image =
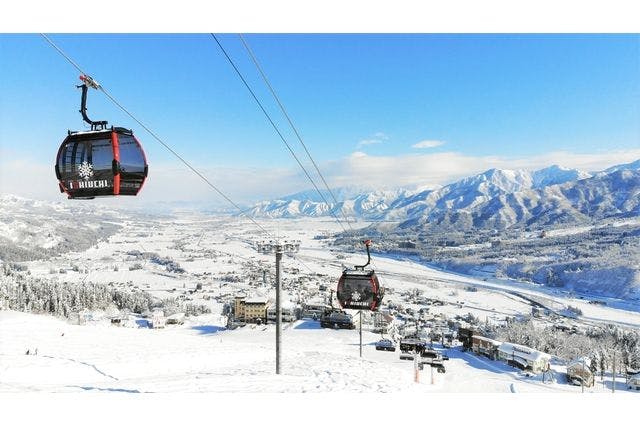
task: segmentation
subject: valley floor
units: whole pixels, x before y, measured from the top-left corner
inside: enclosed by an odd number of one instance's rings
[[[152,223],[127,223],[118,234],[86,251],[68,254],[58,259],[26,263],[32,275],[82,283],[91,281],[127,283],[161,297],[183,295],[211,307],[212,314],[188,318],[184,325],[155,329],[111,326],[106,318],[80,325],[45,315],[0,311],[0,392],[103,392],[126,393],[191,392],[424,392],[579,393],[581,388],[565,384],[562,366],[554,366],[557,372],[555,383],[543,383],[540,377],[528,377],[503,363],[450,349],[445,373],[431,373],[429,369],[420,372],[418,384],[414,380],[413,362],[399,360],[399,353],[376,351],[373,345],[381,336],[363,331],[364,357],[359,357],[358,330],[321,330],[316,322],[305,319],[286,326],[283,334],[282,375],[275,375],[274,325],[249,326],[227,331],[221,303],[202,298],[241,290],[269,294],[271,287],[209,279],[204,274],[230,275],[273,268],[272,256],[259,254],[253,248],[250,224],[236,220],[212,220],[199,217],[180,221],[163,220]],[[444,306],[431,306],[431,313],[444,313],[450,316],[469,313],[488,321],[531,312],[531,297],[557,310],[569,303],[583,309],[584,317],[575,321],[584,325],[611,322],[640,328],[640,312],[591,305],[533,285],[484,280],[440,271],[408,260],[374,257],[374,267],[383,279],[385,286],[394,290],[385,296],[385,301],[400,301],[402,290],[420,288],[426,296],[444,301]],[[334,231],[335,223],[319,221],[270,221],[267,228],[280,236],[301,240],[301,249],[294,259],[285,255],[285,279],[295,277],[295,268],[306,274],[322,273],[316,280],[334,287],[342,266],[360,263],[363,255],[328,250],[325,242],[313,236]],[[145,261],[141,269],[128,270],[137,261],[127,254],[134,250],[155,251],[178,262],[187,272],[179,274],[168,272],[161,266]],[[589,393],[611,393],[611,378],[598,378],[595,386],[585,390]],[[617,378],[616,389],[622,394],[637,393],[626,390],[623,378]],[[187,294],[199,282],[204,282],[203,292]],[[475,293],[464,289],[471,285],[479,288]],[[295,294],[295,286],[285,293],[292,298]],[[72,265],[81,265],[81,272],[73,270]]]

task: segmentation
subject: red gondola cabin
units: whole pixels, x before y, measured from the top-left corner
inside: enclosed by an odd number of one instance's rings
[[[367,240],[363,242],[366,247],[368,259],[367,263],[361,266],[355,266],[353,270],[345,269],[340,277],[336,291],[336,297],[342,308],[347,309],[369,310],[376,311],[379,307],[384,296],[384,287],[380,286],[377,276],[373,270],[364,270],[370,263],[371,259],[369,247],[371,244],[371,240]]]
[[[137,195],[144,183],[148,172],[148,167],[143,149],[131,131],[123,128],[116,127],[111,129],[86,132],[70,132],[59,148],[55,169],[61,192],[67,192],[69,199],[89,199],[102,196]]]
[[[345,270],[339,280],[336,293],[336,297],[343,309],[352,309],[376,311],[379,307],[384,295],[384,289],[380,285],[376,274],[372,271]]]
[[[101,89],[100,85],[89,76],[84,75],[80,76],[83,84],[78,86],[82,91],[80,112],[84,121],[91,125],[91,130],[84,132],[70,132],[59,148],[56,159],[55,170],[61,192],[66,192],[70,199],[91,199],[104,196],[137,195],[146,180],[148,169],[146,158],[141,145],[130,130],[119,127],[107,128],[107,121],[93,121],[86,116],[86,105],[88,88]]]

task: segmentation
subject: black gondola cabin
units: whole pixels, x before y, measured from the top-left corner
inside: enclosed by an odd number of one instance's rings
[[[70,132],[59,148],[55,169],[61,192],[67,192],[69,199],[89,199],[102,196],[137,195],[143,185],[147,175],[148,169],[145,155],[140,144],[131,131],[123,128],[115,127],[110,129],[86,132]]]
[[[337,289],[336,296],[342,308],[347,309],[369,310],[376,311],[379,307],[384,295],[384,289],[380,285],[377,277],[373,271],[345,270],[339,280]]]

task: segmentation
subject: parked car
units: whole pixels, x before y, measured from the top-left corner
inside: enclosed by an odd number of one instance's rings
[[[394,342],[389,339],[382,339],[376,343],[376,350],[381,351],[390,351],[395,352],[396,348]]]
[[[426,341],[420,339],[414,338],[405,338],[400,341],[400,349],[405,352],[422,351],[427,345]]]
[[[440,373],[445,373],[446,371],[444,364],[439,360],[433,360],[431,361],[423,361],[419,363],[419,369],[423,370],[425,365],[429,365],[435,368],[436,368],[437,372]]]
[[[356,329],[352,319],[351,315],[344,312],[338,311],[334,311],[329,313],[325,313],[320,319],[320,324],[322,328],[345,329]]]
[[[434,349],[430,348],[425,348],[427,349],[422,350],[420,354],[422,359],[433,360],[442,360],[442,357],[441,353]]]
[[[568,374],[567,379],[570,384],[578,386],[583,386],[583,382],[586,387],[592,387],[594,384],[594,379],[595,378],[591,377],[588,379],[583,379],[582,377],[574,376],[569,376]]]
[[[412,353],[405,351],[401,351],[400,356],[399,355],[400,360],[414,360],[414,353]]]

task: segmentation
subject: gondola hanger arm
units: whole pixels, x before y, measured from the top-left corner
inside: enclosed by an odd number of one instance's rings
[[[102,88],[101,85],[90,76],[84,74],[79,76],[80,80],[89,87],[90,87],[97,90]]]
[[[355,266],[355,269],[358,270],[362,270],[370,264],[371,260],[370,251],[369,247],[371,244],[371,240],[369,239],[366,240],[361,243],[364,243],[367,251],[367,254],[368,258],[367,263],[361,266]]]
[[[81,105],[80,112],[85,122],[91,125],[91,130],[100,130],[105,129],[108,123],[107,121],[94,121],[90,119],[87,115],[87,107],[86,109],[88,87],[96,89],[101,89],[101,85],[94,80],[94,79],[89,76],[85,75],[80,75],[80,80],[84,83],[76,87],[83,89],[82,90],[81,101]]]

